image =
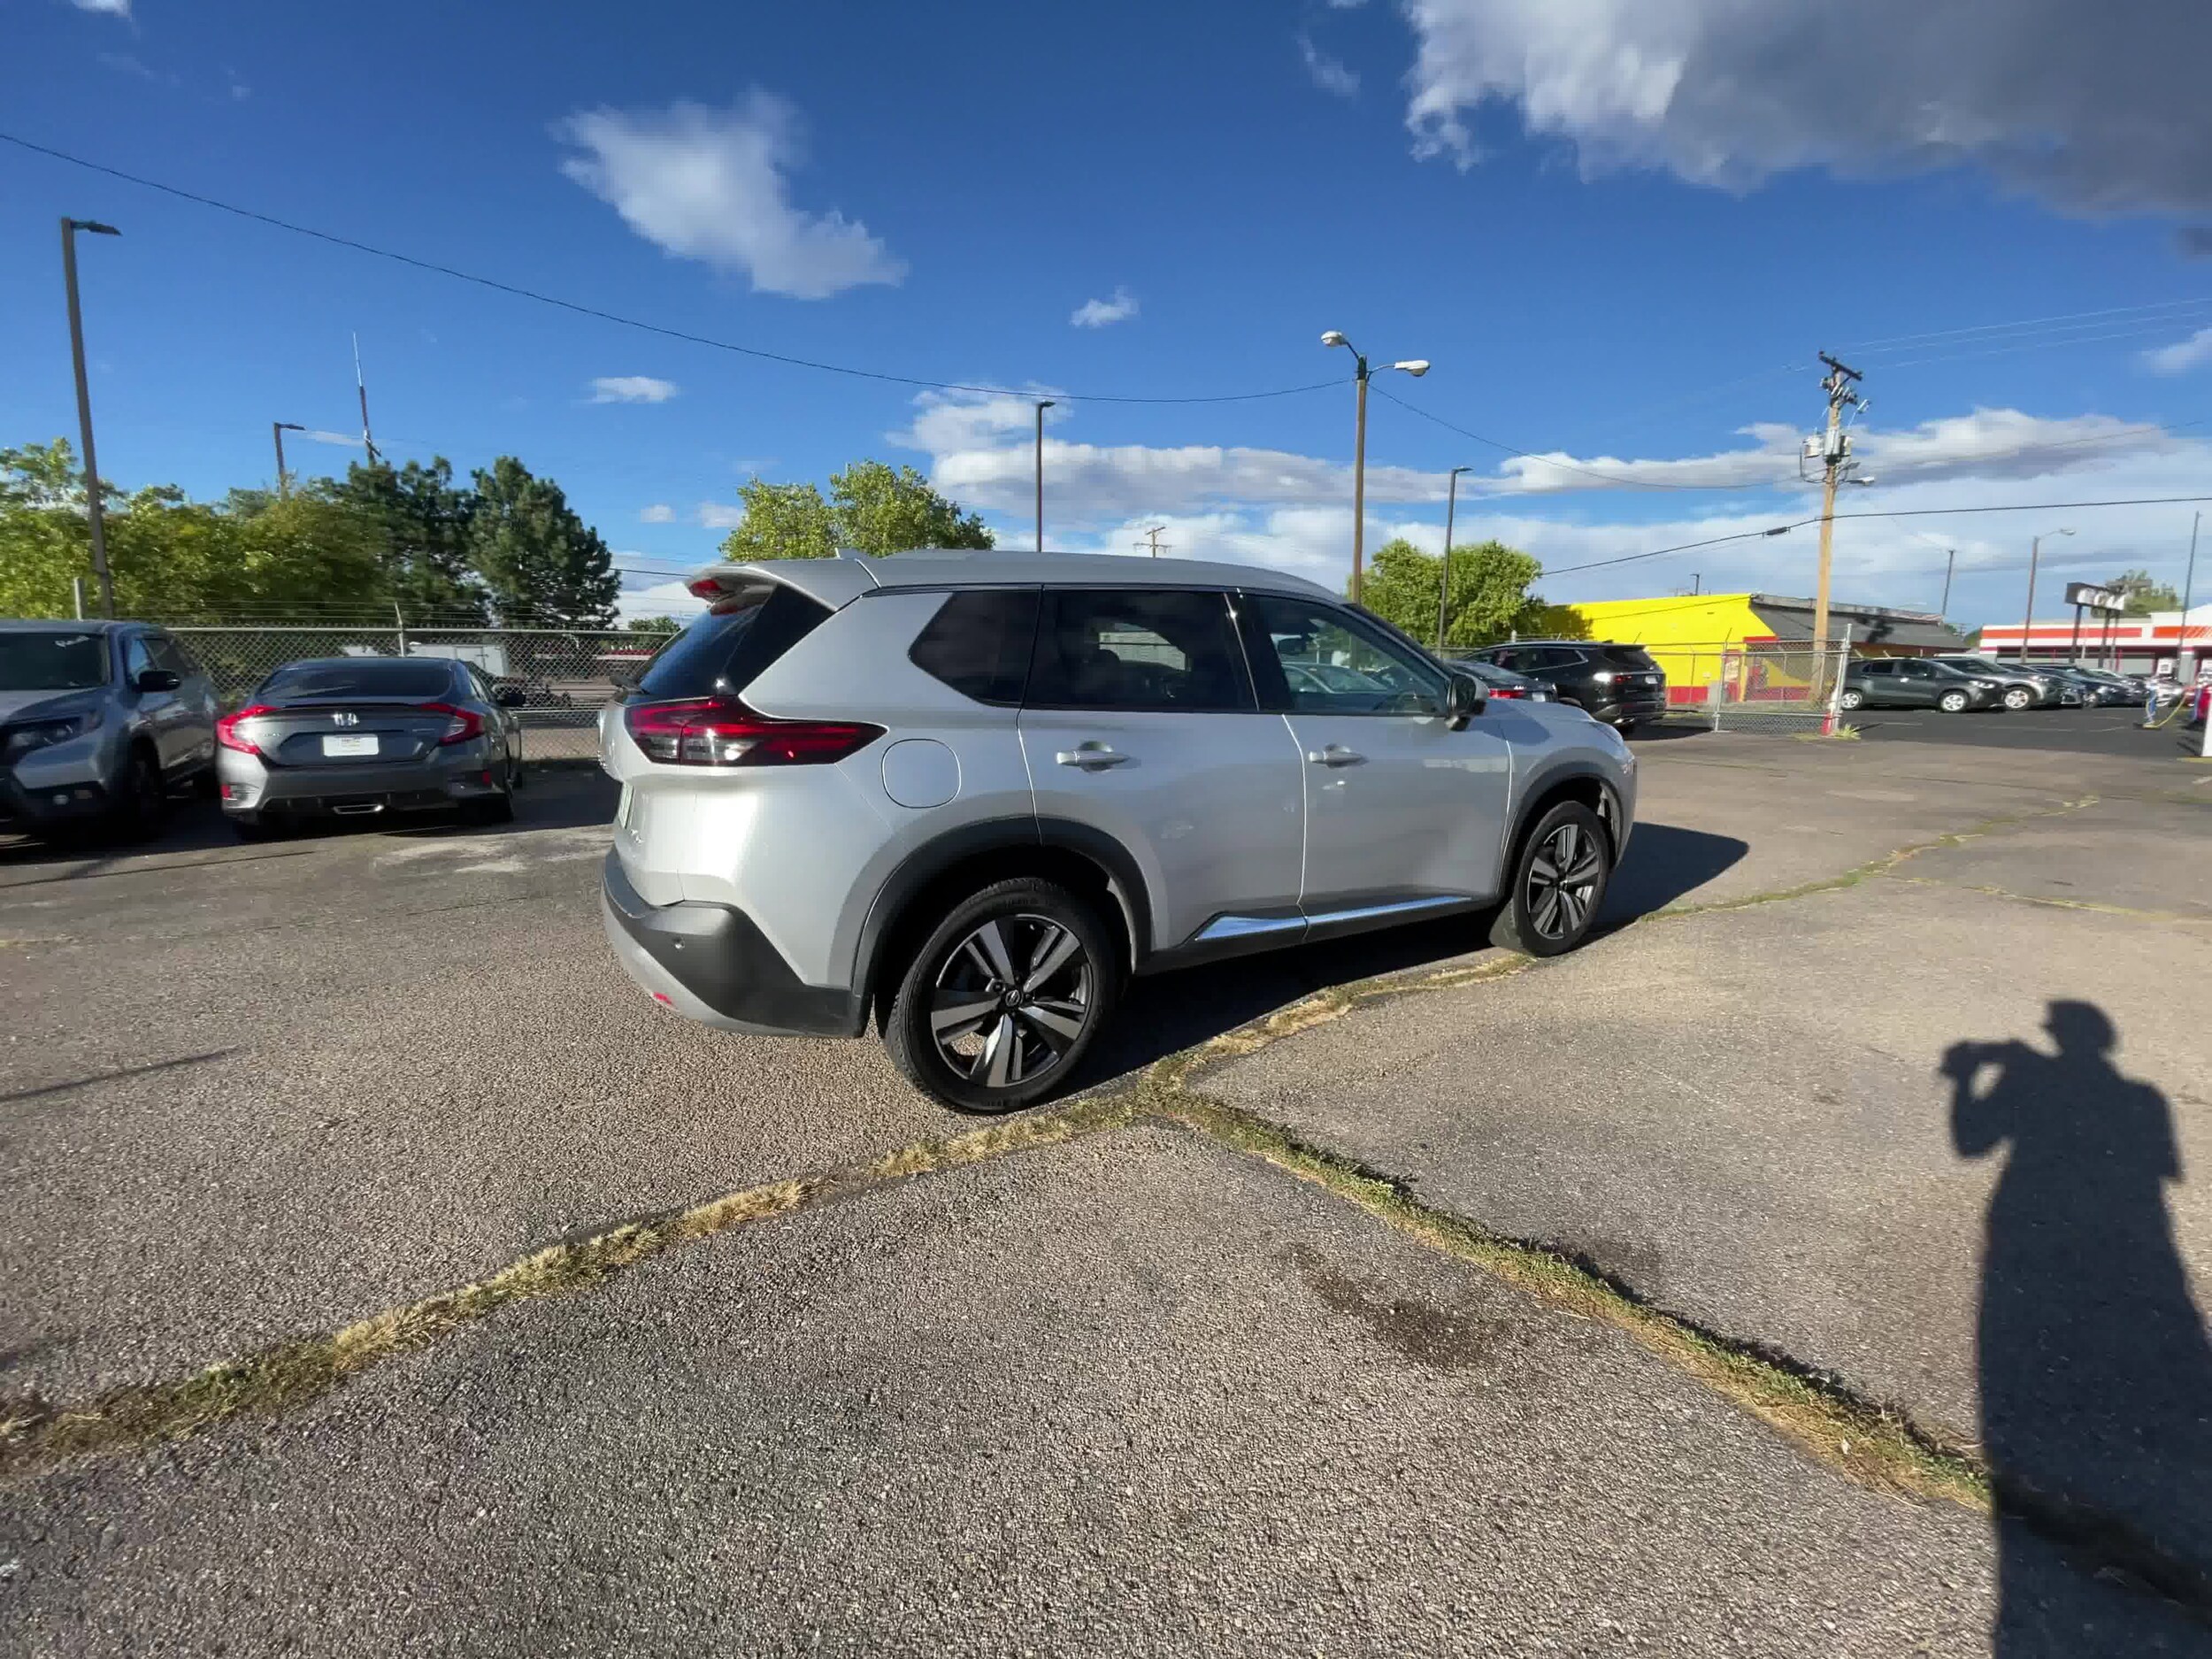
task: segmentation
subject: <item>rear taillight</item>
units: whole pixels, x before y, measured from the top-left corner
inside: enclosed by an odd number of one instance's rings
[[[245,754],[260,756],[261,752],[251,736],[242,729],[246,722],[277,712],[273,708],[257,703],[218,718],[214,728],[217,740],[220,746]]]
[[[1524,688],[1517,687],[1495,687],[1488,693],[1493,698],[1518,699],[1525,698],[1527,695]]]
[[[882,727],[864,724],[783,719],[763,716],[732,698],[697,698],[625,706],[624,723],[632,739],[649,759],[660,763],[711,766],[743,766],[829,764],[843,759],[883,734]]]
[[[447,726],[436,741],[441,746],[464,742],[480,735],[486,727],[482,718],[472,711],[443,703],[434,703],[420,705],[420,712],[449,716]]]

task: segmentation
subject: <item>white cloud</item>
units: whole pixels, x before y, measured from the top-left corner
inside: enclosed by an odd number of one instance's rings
[[[2212,205],[2212,104],[2203,97],[2200,67],[2212,53],[2212,9],[2197,4],[2085,9],[2076,0],[2013,0],[1994,11],[1951,0],[1865,0],[1847,9],[1807,5],[1801,0],[1402,0],[1418,43],[1407,120],[1421,153],[1476,158],[1468,118],[1488,103],[1515,104],[1528,132],[1573,142],[1586,172],[1632,166],[1663,168],[1692,181],[1744,189],[1780,171],[1814,165],[1856,174],[1974,164],[2057,206],[2077,211],[2197,211]]]
[[[665,503],[653,503],[643,508],[638,515],[640,522],[649,524],[665,524],[674,522],[676,516],[675,511],[672,505]]]
[[[2198,330],[2186,339],[2142,353],[2143,364],[2153,373],[2163,375],[2179,375],[2212,360],[2212,326]]]
[[[1072,326],[1093,328],[1106,326],[1129,319],[1139,313],[1139,301],[1124,288],[1117,286],[1110,300],[1090,299],[1074,311],[1070,319]]]
[[[122,18],[127,19],[131,17],[131,0],[72,0],[78,10]]]
[[[680,388],[671,381],[644,375],[594,378],[592,382],[593,395],[590,400],[593,403],[659,403],[669,400],[677,395]]]
[[[695,514],[695,522],[703,527],[722,530],[735,528],[744,521],[745,511],[741,503],[727,503],[710,501],[698,503]]]
[[[726,112],[681,101],[664,111],[627,112],[606,109],[577,113],[557,126],[557,135],[588,153],[564,160],[563,173],[614,207],[634,231],[667,252],[749,276],[755,289],[803,298],[824,298],[860,284],[900,282],[907,267],[861,224],[835,211],[818,214],[794,208],[787,197],[787,174],[803,157],[799,120],[790,104],[757,89],[737,109]]]
[[[1359,74],[1340,61],[1317,49],[1310,35],[1302,32],[1296,37],[1304,65],[1314,83],[1322,89],[1334,96],[1349,99],[1356,96],[1360,85]]]

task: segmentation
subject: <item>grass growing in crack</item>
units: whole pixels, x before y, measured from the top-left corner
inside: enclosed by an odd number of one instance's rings
[[[1427,1246],[1471,1263],[1548,1304],[1619,1328],[1643,1347],[1794,1440],[1816,1458],[1865,1486],[1986,1509],[1990,1501],[1989,1477],[1977,1456],[1917,1432],[1901,1417],[1640,1302],[1609,1280],[1554,1249],[1498,1237],[1459,1217],[1427,1207],[1390,1179],[1299,1140],[1274,1123],[1202,1095],[1179,1090],[1155,1107],[1157,1113],[1225,1146],[1261,1160],[1358,1207]]]
[[[285,1341],[174,1381],[126,1386],[81,1406],[50,1406],[35,1397],[0,1402],[0,1475],[35,1471],[67,1459],[187,1437],[243,1415],[267,1417],[311,1402],[350,1379],[518,1302],[563,1295],[590,1287],[672,1249],[845,1194],[875,1189],[926,1172],[972,1164],[1032,1148],[1057,1144],[1130,1120],[1135,1092],[1126,1091],[1035,1117],[1013,1119],[943,1141],[917,1143],[855,1168],[750,1187],[533,1253],[488,1278],[374,1315],[332,1333]]]

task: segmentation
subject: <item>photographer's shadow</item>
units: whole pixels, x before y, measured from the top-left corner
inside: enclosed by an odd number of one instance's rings
[[[2004,1152],[2004,1168],[1988,1207],[1977,1340],[1983,1440],[2006,1517],[2000,1525],[2001,1603],[1995,1652],[2011,1658],[2078,1652],[2081,1632],[2064,1609],[2079,1605],[2081,1586],[2053,1578],[2082,1569],[2144,1583],[2186,1603],[2199,1603],[2212,1581],[2212,1346],[2172,1236],[2163,1187],[2184,1178],[2168,1102],[2156,1088],[2121,1075],[2109,1058],[2117,1033],[2101,1010],[2083,1002],[2052,1002],[2044,1022],[2056,1054],[2019,1042],[1955,1044],[1941,1068],[1952,1082],[1951,1127],[1955,1149],[1969,1158]]]

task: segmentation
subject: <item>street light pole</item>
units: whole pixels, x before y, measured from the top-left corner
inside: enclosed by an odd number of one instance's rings
[[[2070,526],[2041,533],[2032,539],[2032,550],[2027,588],[2026,609],[2019,649],[2019,659],[2024,662],[2027,657],[2032,622],[2032,609],[2039,552],[2039,543],[2044,535],[2070,535],[2074,534]]]
[[[288,482],[284,453],[282,433],[287,430],[304,432],[305,427],[298,423],[273,421],[273,435],[274,442],[277,474],[277,489],[280,501],[288,500]]]
[[[105,550],[103,504],[96,457],[84,349],[73,236],[81,229],[94,234],[119,235],[118,229],[102,223],[64,218],[60,221],[68,319],[82,443],[90,545],[94,567],[100,588],[103,615],[111,619],[115,615],[114,588]]]
[[[1442,655],[1446,643],[1449,565],[1455,508],[1456,481],[1458,475],[1473,468],[1463,465],[1451,469],[1448,483],[1448,511],[1440,570],[1440,592],[1437,634],[1437,653]]]
[[[1361,601],[1363,580],[1364,457],[1370,364],[1364,355],[1358,352],[1341,332],[1330,330],[1321,336],[1325,348],[1342,347],[1353,352],[1356,363],[1356,426],[1353,566],[1349,595],[1354,604]],[[1418,378],[1432,366],[1426,359],[1402,360],[1385,365]]]
[[[1947,618],[1948,595],[1951,590],[1955,561],[1955,549],[1947,549],[1947,565],[1942,597],[1939,609],[1939,618]]]
[[[1035,550],[1041,554],[1044,551],[1043,464],[1044,421],[1045,411],[1056,405],[1053,400],[1042,400],[1035,403]]]

